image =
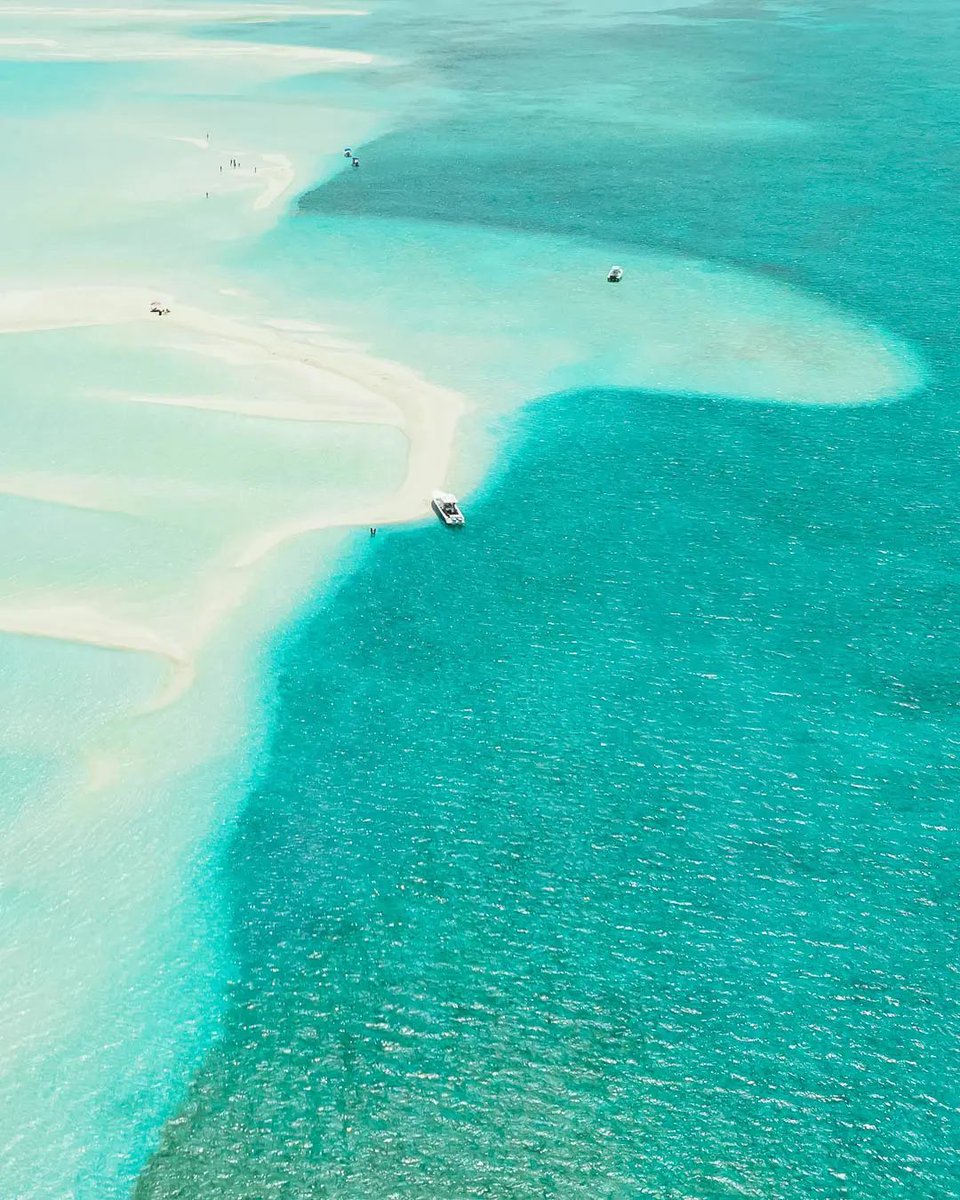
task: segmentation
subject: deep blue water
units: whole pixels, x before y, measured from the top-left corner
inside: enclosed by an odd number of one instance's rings
[[[877,407],[812,409],[590,390],[553,397],[524,413],[460,535],[432,523],[358,543],[356,571],[278,647],[275,735],[222,871],[238,962],[223,1036],[138,1185],[145,1197],[605,1197],[920,1200],[959,1196],[957,1039],[957,389],[957,46],[947,5],[828,4],[809,10],[714,5],[680,22],[500,26],[480,15],[405,25],[411,6],[378,11],[381,33],[417,48],[445,100],[427,120],[376,143],[376,187],[337,179],[303,198],[295,222],[347,214],[559,233],[683,252],[777,275],[847,306],[920,347],[931,385],[913,398]],[[689,95],[700,80],[767,122],[724,132],[708,126],[713,91]],[[593,93],[623,85],[592,108]]]

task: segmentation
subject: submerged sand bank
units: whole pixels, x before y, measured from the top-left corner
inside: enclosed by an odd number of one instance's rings
[[[60,7],[0,5],[0,20],[23,27],[0,38],[5,57],[42,61],[82,60],[108,62],[186,61],[215,67],[221,62],[246,71],[254,68],[269,74],[368,66],[378,60],[368,52],[324,46],[192,37],[190,31],[197,26],[232,22],[265,23],[313,17],[362,17],[369,14],[365,9],[296,9],[286,5],[169,7],[157,8]],[[48,36],[53,23],[56,36]]]
[[[276,398],[264,397],[254,403],[228,397],[128,395],[111,401],[206,410],[236,417],[299,422],[359,423],[400,428],[409,443],[406,470],[402,484],[391,496],[345,510],[323,509],[280,524],[257,524],[214,565],[218,583],[207,588],[202,601],[187,608],[161,605],[163,616],[152,624],[141,614],[130,614],[121,599],[109,607],[95,608],[46,600],[27,605],[0,605],[0,632],[55,638],[109,648],[158,654],[170,662],[179,685],[166,691],[168,701],[182,694],[191,661],[222,618],[240,603],[251,581],[251,570],[282,544],[315,530],[394,523],[416,519],[428,513],[430,493],[446,479],[456,430],[465,402],[459,394],[432,384],[407,367],[271,326],[245,322],[180,303],[176,297],[144,288],[102,286],[0,293],[0,334],[20,334],[82,326],[112,326],[140,323],[156,344],[233,363],[265,365],[283,375],[283,389]],[[93,510],[112,511],[105,480],[62,479],[49,473],[32,477],[21,474],[0,482],[0,492]],[[162,317],[150,310],[157,305],[170,310]]]
[[[339,147],[359,144],[398,118],[404,87],[335,96],[329,74],[322,93],[261,86],[280,77],[383,65],[370,52],[233,40],[229,22],[362,14],[363,9],[207,2],[163,5],[1,5],[3,58],[47,64],[22,74],[40,82],[106,62],[103,91],[67,90],[61,109],[32,105],[30,132],[11,121],[7,161],[16,184],[1,202],[9,228],[34,233],[10,259],[26,290],[0,295],[0,329],[19,346],[50,331],[102,327],[130,381],[105,375],[98,392],[63,374],[23,440],[5,459],[0,484],[12,546],[0,614],[6,665],[24,659],[0,750],[54,767],[3,797],[12,812],[0,850],[0,879],[9,908],[0,945],[2,1042],[0,1188],[6,1195],[74,1195],[88,1171],[83,1194],[125,1196],[146,1146],[133,1133],[162,1122],[205,1045],[220,1006],[216,900],[193,876],[241,805],[265,720],[263,648],[339,552],[332,530],[418,518],[445,477],[464,399],[390,359],[410,361],[503,412],[533,396],[582,382],[820,403],[871,401],[909,387],[909,375],[876,338],[800,299],[794,316],[776,287],[759,296],[750,275],[624,257],[628,280],[621,292],[602,284],[609,249],[444,228],[378,225],[368,248],[362,221],[324,246],[332,272],[325,308],[286,286],[281,262],[268,318],[224,316],[221,301],[183,302],[202,293],[252,301],[275,281],[236,278],[236,256],[220,254],[225,241],[264,228],[294,185],[343,169]],[[226,484],[186,442],[205,420],[207,444],[245,427],[248,444],[284,431],[275,460],[312,467],[324,424],[362,427],[364,454],[380,435],[401,468],[367,500],[333,471],[329,488],[292,485],[289,504],[258,494],[256,445]],[[176,472],[133,452],[166,421],[189,430],[160,447],[182,455]],[[387,349],[376,359],[301,318],[328,315]],[[34,280],[103,279],[116,269],[126,281],[168,280],[155,287],[32,287]],[[139,378],[131,347],[168,353],[171,378]],[[70,435],[94,443],[88,456],[59,455]],[[676,0],[641,0],[634,12],[676,5]],[[357,260],[364,264],[364,287],[348,287]],[[275,381],[267,388],[239,386],[255,374]],[[334,456],[347,439],[331,436],[321,452]],[[148,310],[156,299],[172,310],[160,319]],[[59,421],[89,401],[81,420]],[[4,391],[19,406],[17,380]]]

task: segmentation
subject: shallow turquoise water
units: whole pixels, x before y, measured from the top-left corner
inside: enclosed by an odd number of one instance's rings
[[[210,35],[370,49],[384,60],[369,69],[275,79],[255,66],[201,59],[1,65],[0,128],[8,176],[0,249],[8,288],[98,280],[142,283],[252,318],[311,319],[465,392],[477,403],[448,481],[465,492],[492,459],[495,476],[467,498],[470,527],[455,541],[434,525],[355,544],[354,581],[328,587],[336,539],[306,539],[285,555],[241,619],[211,642],[191,693],[161,716],[142,718],[169,669],[136,656],[5,635],[0,676],[6,707],[2,753],[0,1193],[41,1199],[123,1196],[155,1147],[143,1195],[716,1195],[956,1195],[955,840],[952,835],[956,636],[956,77],[955,15],[946,0],[703,5],[663,14],[649,4],[374,0],[371,16],[209,26]],[[85,605],[166,620],[188,611],[254,517],[278,521],[397,478],[401,436],[120,402],[125,395],[274,396],[270,374],[159,349],[127,329],[4,337],[2,606]],[[307,193],[275,230],[246,189],[221,191],[217,156],[283,149],[306,180],[342,171],[339,138],[362,144],[363,166]],[[864,321],[925,370],[926,389],[876,408],[817,410],[737,403],[714,394],[828,400],[884,394]],[[296,608],[306,578],[317,582],[309,617],[262,662],[260,630]],[[0,33],[61,37],[61,20],[28,15]],[[511,507],[518,490],[552,500],[522,521]],[[133,18],[118,12],[102,26],[108,54]],[[623,289],[601,283],[614,258],[629,268]],[[514,424],[516,403],[563,392]],[[260,782],[231,840],[253,768]]]
[[[954,637],[945,579],[919,567],[937,534],[929,508],[876,486],[894,467],[882,410],[821,414],[657,400],[633,393],[579,393],[552,401],[526,423],[508,469],[472,510],[462,537],[433,526],[378,536],[353,579],[283,649],[274,745],[228,858],[238,972],[226,1031],[137,1195],[538,1196],[841,1196],[952,1194],[956,999],[947,991],[957,945],[949,749],[958,732],[943,627]]]
[[[379,232],[438,245],[451,225],[470,288],[483,284],[477,229],[544,238],[544,254],[565,252],[569,234],[595,246],[603,266],[623,246],[690,255],[770,276],[838,303],[915,344],[928,364],[929,387],[904,401],[865,409],[812,410],[579,387],[526,414],[458,538],[431,524],[356,545],[357,571],[278,647],[275,735],[221,871],[237,959],[223,1034],[139,1183],[138,1197],[528,1197],[958,1197],[957,1126],[956,616],[957,168],[955,145],[957,45],[947,4],[863,6],[843,2],[769,9],[724,4],[633,22],[610,12],[530,8],[465,13],[452,5],[380,7],[362,36],[415,64],[397,78],[436,97],[419,122],[364,148],[364,167],[304,197],[287,224],[236,258],[252,274],[275,269],[287,288],[321,286],[365,329],[363,277],[341,275],[342,298],[320,273],[339,221],[363,263]],[[369,272],[398,315],[394,329],[372,329],[378,348],[428,357],[459,297],[448,276],[424,324],[398,306],[413,260],[400,254]],[[506,386],[465,334],[455,345],[465,378]],[[315,25],[255,35],[323,40]],[[517,325],[516,342],[543,345],[544,329]]]

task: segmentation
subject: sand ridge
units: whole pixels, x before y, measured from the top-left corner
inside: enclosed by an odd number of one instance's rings
[[[282,369],[295,369],[300,375],[300,398],[251,406],[222,397],[128,397],[117,402],[149,403],[206,409],[241,417],[382,424],[401,428],[409,444],[405,479],[391,497],[347,510],[325,510],[255,530],[231,548],[216,568],[217,582],[199,606],[157,626],[105,607],[45,602],[0,606],[0,632],[66,640],[112,649],[158,654],[171,662],[174,677],[158,703],[171,704],[191,685],[193,660],[222,618],[240,604],[252,580],[253,570],[281,545],[316,530],[397,523],[417,519],[429,513],[430,492],[444,482],[465,400],[457,393],[430,383],[409,368],[355,351],[306,341],[274,325],[254,324],[192,307],[156,290],[115,286],[89,286],[0,293],[0,334],[140,322],[155,330],[160,344],[170,344],[170,335],[188,337],[179,347],[214,356],[256,355]],[[60,482],[54,476],[32,481],[21,476],[10,480],[9,494],[116,511],[116,506],[100,504],[104,484],[85,489],[83,479]],[[158,304],[171,310],[162,317],[150,310]]]
[[[240,64],[245,72],[258,67],[269,75],[369,66],[378,60],[372,53],[322,46],[194,37],[192,28],[205,24],[237,22],[253,25],[294,19],[368,16],[368,10],[356,8],[298,8],[293,6],[264,4],[250,7],[235,5],[137,8],[0,5],[0,22],[10,22],[16,27],[0,39],[0,57],[33,61],[96,61],[100,62],[191,61],[214,66],[221,62]],[[56,38],[47,36],[52,22],[56,22]],[[104,27],[109,27],[109,38],[104,40]]]

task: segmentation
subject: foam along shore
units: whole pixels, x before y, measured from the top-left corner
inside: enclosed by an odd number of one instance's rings
[[[164,693],[168,701],[180,695],[189,681],[189,664],[223,617],[241,602],[255,573],[251,570],[282,544],[315,530],[398,523],[427,515],[431,490],[445,479],[464,400],[458,393],[433,385],[407,367],[369,357],[360,351],[309,340],[272,326],[249,323],[183,305],[175,297],[139,288],[109,286],[47,289],[0,294],[0,334],[137,323],[160,345],[237,364],[266,366],[284,373],[284,397],[274,402],[260,398],[253,404],[220,396],[106,396],[107,400],[198,409],[269,420],[351,422],[396,427],[408,440],[406,471],[400,487],[389,497],[344,511],[323,510],[248,530],[216,563],[216,582],[195,606],[169,608],[157,622],[132,616],[122,602],[94,607],[44,601],[0,606],[0,632],[68,640],[91,645],[160,655],[172,665],[173,681]],[[13,476],[9,494],[92,509],[116,510],[102,481],[85,488],[84,481],[47,474],[37,477]],[[150,310],[158,306],[171,310],[163,317]]]

